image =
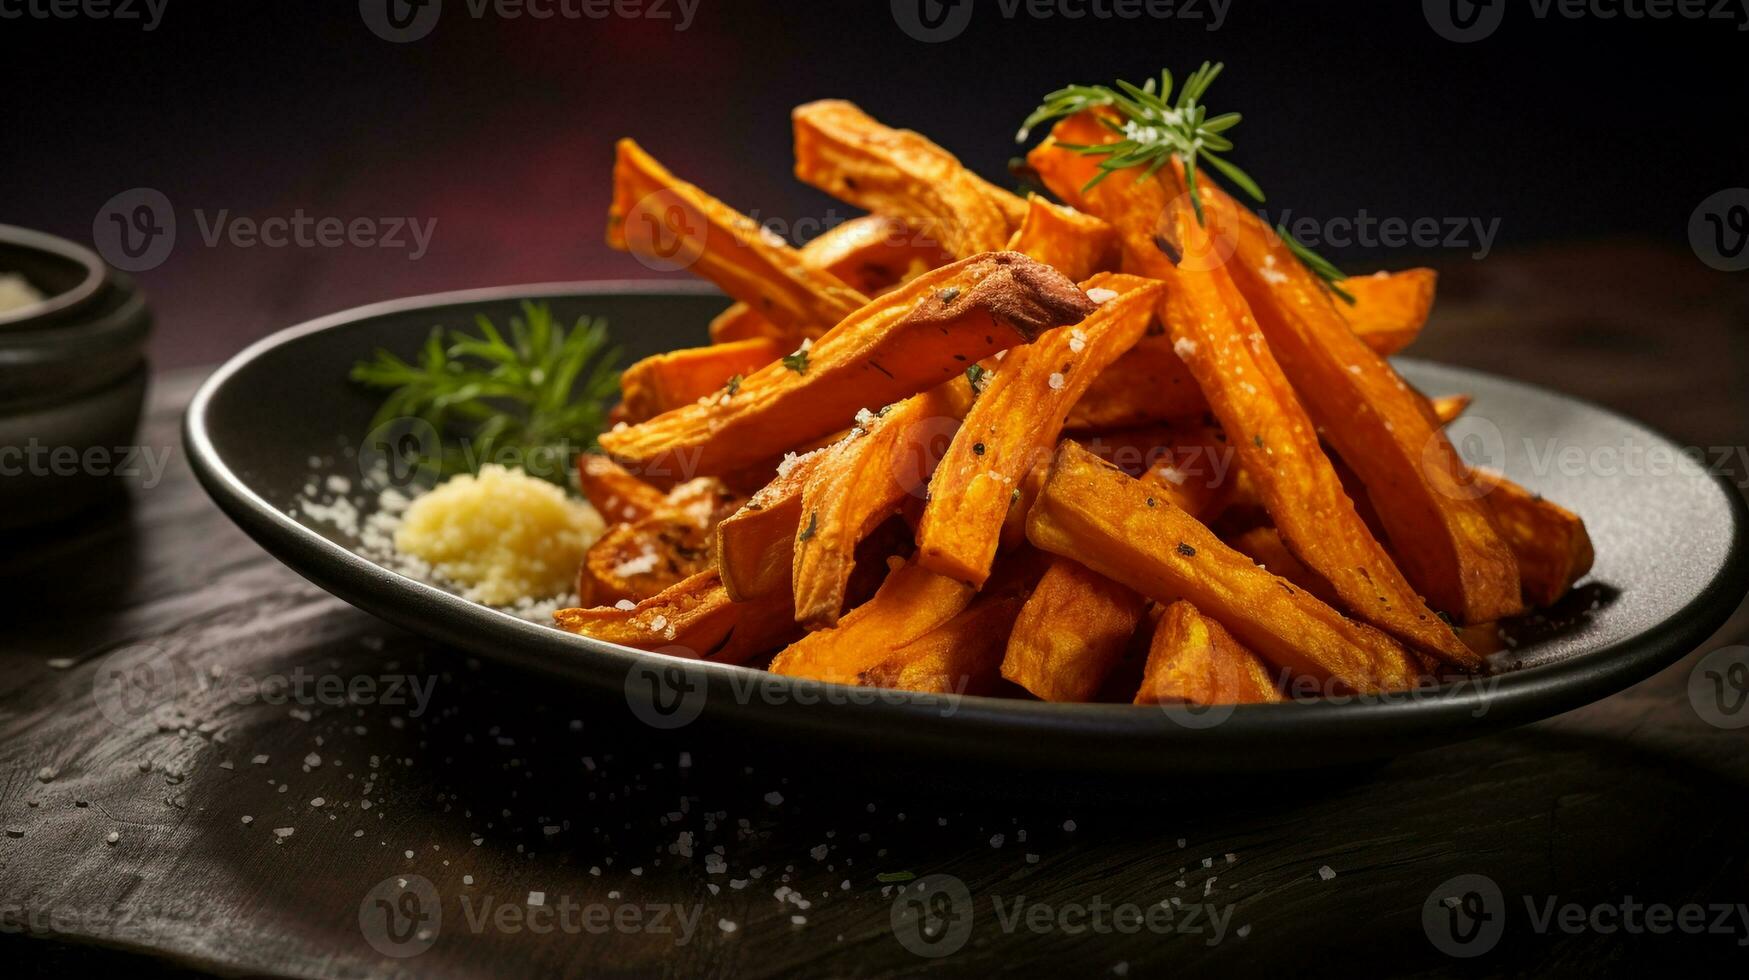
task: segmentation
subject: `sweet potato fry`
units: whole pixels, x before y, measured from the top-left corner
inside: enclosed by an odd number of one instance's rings
[[[1269,572],[1292,583],[1327,604],[1340,606],[1341,600],[1328,583],[1300,562],[1285,545],[1274,527],[1262,526],[1248,529],[1232,537],[1229,542],[1232,547],[1261,565]]]
[[[1135,704],[1189,703],[1199,705],[1217,705],[1278,702],[1285,699],[1271,678],[1268,666],[1255,654],[1243,646],[1219,623],[1203,615],[1192,603],[1181,600],[1168,604],[1155,628],[1140,687],[1134,699]]]
[[[1093,700],[1130,641],[1145,613],[1147,600],[1134,591],[1068,558],[1055,558],[1021,611],[1007,640],[1001,663],[1001,675],[1045,701],[1080,702]]]
[[[1234,243],[1232,275],[1276,358],[1325,436],[1366,487],[1407,578],[1432,604],[1464,624],[1514,615],[1523,608],[1516,560],[1488,511],[1471,488],[1468,472],[1420,395],[1407,386],[1390,365],[1349,330],[1320,281],[1263,222],[1208,181],[1200,185],[1210,222],[1225,225]],[[1278,519],[1285,541],[1304,557],[1300,532]],[[1309,560],[1343,595],[1352,597],[1339,577]],[[1182,181],[1180,168],[1168,167],[1160,173]]]
[[[1004,520],[1018,500],[1020,480],[1047,460],[1068,412],[1096,375],[1139,340],[1151,319],[1163,287],[1137,277],[1102,274],[1085,284],[1105,302],[1079,324],[1049,332],[1029,346],[1010,351],[977,400],[930,482],[929,501],[919,531],[919,563],[932,570],[980,587],[988,575],[996,552]]]
[[[605,606],[624,600],[641,601],[711,567],[712,530],[689,517],[659,512],[634,522],[612,525],[587,551],[579,573],[578,591],[581,602],[587,606]]]
[[[771,337],[757,337],[751,339],[667,352],[644,358],[626,369],[621,376],[623,420],[635,423],[713,395],[731,395],[741,377],[777,360],[790,350]]]
[[[632,141],[624,138],[617,143],[614,195],[609,218],[608,241],[609,245],[684,266],[721,287],[730,296],[745,303],[793,337],[816,334],[832,326],[866,303],[866,297],[829,273],[809,266],[794,249],[767,232],[762,226],[695,187],[676,178]]]
[[[1430,406],[1436,418],[1440,425],[1448,425],[1460,417],[1468,408],[1473,400],[1470,395],[1459,394],[1457,395],[1441,396],[1429,399]]]
[[[857,680],[860,685],[939,694],[980,695],[990,694],[999,683],[1004,642],[1023,605],[1022,597],[1010,594],[982,598],[941,626],[919,638],[897,648],[873,666],[862,671]]]
[[[923,494],[929,476],[972,403],[972,385],[964,378],[957,378],[860,419],[858,430],[825,451],[820,464],[812,469],[802,495],[801,522],[795,534],[793,579],[795,619],[811,630],[836,626],[854,565],[856,546],[871,530],[897,512],[905,499]]]
[[[611,606],[558,610],[554,621],[561,629],[613,643],[685,657],[742,664],[791,641],[799,631],[791,619],[787,602],[768,600],[746,603],[731,603],[715,572],[707,570],[677,583],[628,609]]]
[[[1472,474],[1517,559],[1525,598],[1534,606],[1543,607],[1554,604],[1591,569],[1595,556],[1592,543],[1581,517],[1509,481],[1503,475],[1484,469],[1475,469]]]
[[[942,249],[939,243],[896,218],[872,214],[858,217],[835,226],[807,242],[800,250],[803,261],[813,267],[825,269],[871,298],[923,272],[951,263],[955,257]]]
[[[1151,496],[1148,487],[1068,440],[1061,445],[1044,488],[1028,519],[1029,540],[1041,549],[1080,561],[1095,571],[1161,602],[1186,599],[1227,627],[1246,646],[1279,668],[1321,680],[1330,679],[1362,693],[1405,688],[1416,682],[1416,666],[1398,642],[1374,628],[1348,619],[1306,592],[1258,567],[1252,560],[1222,543],[1210,530],[1182,511]]]
[[[1286,546],[1333,588],[1348,612],[1458,666],[1474,670],[1482,664],[1442,620],[1428,609],[1366,526],[1319,443],[1317,431],[1261,336],[1247,304],[1221,264],[1211,260],[1216,244],[1185,203],[1175,202],[1168,213],[1168,231],[1184,259],[1165,273],[1169,291],[1164,314],[1175,343],[1236,450],[1241,467],[1253,478]],[[1331,429],[1349,420],[1332,420]]]
[[[720,645],[734,627],[738,614],[714,571],[706,570],[672,583],[666,588],[638,602],[630,610],[608,605],[560,610],[554,614],[558,628],[605,641],[647,650],[659,650],[702,659]]]
[[[635,522],[667,508],[667,497],[662,491],[632,474],[607,457],[597,453],[586,453],[579,456],[579,482],[582,494],[609,524]]]
[[[847,101],[826,99],[798,107],[792,112],[797,178],[867,211],[899,217],[941,243],[948,252],[960,258],[1005,247],[1012,230],[1025,220],[1026,202],[978,178],[948,152],[917,133],[885,127]]]
[[[1052,203],[1035,194],[1028,197],[1025,219],[1007,244],[1009,250],[1023,253],[1054,267],[1076,281],[1086,280],[1097,273],[1115,268],[1119,252],[1116,230],[1102,220],[1067,207]]]
[[[1139,426],[1166,420],[1199,415],[1207,411],[1207,404],[1193,378],[1172,347],[1170,338],[1163,335],[1145,336],[1129,351],[1098,375],[1084,395],[1070,410],[1066,425],[1076,429],[1102,429]]]
[[[1436,290],[1437,275],[1432,269],[1418,268],[1397,272],[1379,272],[1370,276],[1350,277],[1338,285],[1355,300],[1352,304],[1338,304],[1337,309],[1354,334],[1382,357],[1404,350],[1416,339],[1430,314]]]
[[[773,481],[753,495],[740,510],[723,520],[716,528],[716,548],[719,568],[728,593],[738,603],[778,595],[789,598],[792,585],[793,545],[802,511],[802,492],[813,470],[824,461],[825,449],[784,461]]]
[[[1090,190],[1085,185],[1098,174],[1098,157],[1066,151],[1061,144],[1101,145],[1116,137],[1089,112],[1058,120],[1050,137],[1028,153],[1027,162],[1053,193],[1079,210],[1102,218],[1118,230],[1124,256],[1124,271],[1161,279],[1167,260],[1156,242],[1157,228],[1175,194],[1162,180],[1142,178],[1140,169],[1113,175]],[[1100,428],[1141,425],[1167,418],[1195,415],[1207,408],[1173,349],[1171,338],[1149,336],[1110,369],[1094,385],[1069,421],[1073,428]],[[1428,288],[1427,301],[1431,302],[1431,280],[1421,280],[1419,270],[1369,287],[1384,295],[1364,301],[1359,314],[1367,325],[1363,339],[1384,354],[1394,353],[1418,331],[1427,314],[1411,300],[1419,288]],[[1407,301],[1397,294],[1413,294]]]
[[[936,574],[914,563],[892,560],[890,573],[873,598],[844,616],[835,628],[813,632],[787,647],[773,659],[769,669],[775,673],[845,684],[856,684],[862,672],[881,663],[895,649],[916,640],[951,620],[968,606],[976,593],[971,587]]]
[[[860,408],[891,403],[962,373],[967,365],[1005,348],[1028,343],[1050,327],[1076,323],[1098,307],[1058,272],[1015,252],[979,255],[925,274],[847,317],[808,348],[746,376],[732,398],[685,406],[640,424],[601,434],[600,444],[611,455],[641,470],[654,463],[696,473],[717,474],[756,464],[845,426]]]
[[[866,214],[830,228],[801,247],[799,256],[806,265],[827,271],[867,296],[874,297],[928,270],[944,265],[954,260],[934,240],[891,217]],[[786,334],[746,304],[735,303],[712,321],[709,332],[714,344],[762,336],[782,337]]]

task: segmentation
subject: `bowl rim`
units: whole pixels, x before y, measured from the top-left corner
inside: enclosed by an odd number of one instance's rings
[[[97,253],[70,240],[24,227],[0,224],[0,243],[32,249],[75,262],[87,270],[85,278],[73,288],[28,306],[0,314],[0,331],[38,321],[44,321],[85,304],[100,291],[110,275],[109,267]]]
[[[599,280],[485,287],[379,301],[326,315],[276,332],[251,344],[212,373],[196,391],[184,417],[184,436],[192,469],[213,500],[254,539],[294,571],[352,604],[417,633],[432,615],[451,628],[447,642],[502,661],[575,680],[587,674],[625,679],[640,669],[679,665],[714,693],[754,684],[777,686],[797,711],[763,711],[760,724],[781,729],[867,734],[869,724],[896,742],[939,745],[965,736],[971,723],[983,748],[1020,737],[1073,732],[1117,748],[1132,739],[1149,751],[1223,743],[1223,751],[1278,749],[1289,736],[1311,746],[1366,739],[1379,744],[1367,754],[1383,756],[1445,744],[1572,710],[1637,683],[1688,654],[1731,616],[1749,585],[1749,506],[1723,475],[1709,475],[1731,515],[1728,543],[1716,574],[1678,609],[1634,635],[1553,663],[1490,675],[1490,685],[1445,683],[1414,696],[1237,706],[1227,723],[1202,729],[1157,707],[1095,703],[1064,704],[985,696],[953,695],[951,714],[939,711],[944,696],[890,691],[871,699],[869,689],[791,678],[744,666],[672,657],[576,636],[473,603],[428,583],[402,576],[314,532],[255,493],[218,452],[207,423],[213,400],[229,380],[266,352],[315,333],[385,316],[477,303],[599,295],[722,295],[708,283],[649,280]],[[1666,435],[1607,407],[1498,375],[1401,357],[1402,363],[1477,375],[1501,385],[1568,401],[1674,444]],[[721,716],[759,714],[762,700],[711,697]],[[312,550],[329,561],[318,573],[283,558],[282,549],[310,555]],[[831,712],[835,699],[856,702],[861,710]],[[1088,767],[1112,768],[1123,764],[1089,757]],[[582,667],[561,660],[582,653],[593,663]],[[1195,769],[1195,760],[1179,760],[1168,765]],[[812,691],[812,704],[793,696]]]

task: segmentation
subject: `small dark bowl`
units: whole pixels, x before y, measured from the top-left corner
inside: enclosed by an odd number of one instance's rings
[[[90,466],[88,454],[101,446],[109,455],[132,446],[146,388],[145,346],[153,321],[145,299],[129,278],[109,268],[94,252],[68,241],[25,229],[0,225],[0,273],[19,273],[47,298],[41,302],[0,314],[0,459],[8,463],[0,483],[0,527],[14,528],[57,520],[115,494],[118,487],[107,466]],[[79,457],[77,465],[65,465],[69,451]]]

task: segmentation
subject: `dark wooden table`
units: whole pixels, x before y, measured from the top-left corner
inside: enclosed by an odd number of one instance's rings
[[[1363,769],[1202,782],[976,773],[863,748],[772,744],[736,731],[657,732],[631,723],[623,704],[483,663],[394,629],[304,583],[235,530],[193,482],[179,448],[178,420],[198,375],[181,371],[158,378],[142,443],[175,454],[161,484],[132,487],[130,504],[6,542],[0,563],[7,613],[0,649],[0,958],[35,970],[175,968],[314,976],[1062,974],[1154,976],[1182,971],[1354,973],[1622,973],[1689,962],[1749,964],[1748,739],[1699,718],[1686,693],[1697,655],[1619,696],[1533,727]],[[1700,447],[1745,445],[1746,280],[1709,272],[1686,253],[1603,245],[1501,257],[1448,270],[1440,313],[1417,354],[1529,379],[1611,404]],[[1456,875],[1484,875],[1499,888],[1500,940],[1474,959],[1449,957],[1428,936],[1455,919],[1440,899]],[[1551,901],[1562,907],[1736,905],[1712,932],[1624,933],[1606,911],[1576,930],[1536,922]],[[919,897],[903,876],[953,875],[973,901],[960,917],[945,887]],[[945,936],[917,939],[895,909],[939,912]],[[152,684],[117,688],[142,661],[175,665]],[[1742,612],[1699,653],[1745,640]],[[1176,913],[1137,927],[1128,913],[1165,903]]]

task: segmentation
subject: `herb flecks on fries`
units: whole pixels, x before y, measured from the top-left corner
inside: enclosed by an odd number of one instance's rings
[[[1229,159],[1237,114],[1210,115],[1202,102],[1220,67],[1205,65],[1176,88],[1169,73],[1144,85],[1072,86],[1049,95],[1024,128],[1052,126],[1026,160],[1058,200],[1013,195],[978,177],[938,143],[879,123],[847,101],[810,102],[793,112],[797,177],[869,213],[795,249],[663,168],[629,140],[620,144],[609,242],[654,258],[684,246],[690,266],[738,302],[708,326],[709,345],[655,356],[628,368],[616,426],[581,465],[582,490],[614,526],[583,563],[579,587],[596,607],[560,612],[561,627],[599,639],[849,685],[1137,704],[1267,704],[1305,687],[1366,694],[1410,688],[1432,673],[1485,671],[1496,620],[1556,602],[1590,569],[1592,548],[1580,518],[1490,473],[1467,469],[1442,433],[1469,399],[1424,399],[1384,360],[1417,337],[1433,305],[1435,275],[1417,269],[1350,279],[1240,206],[1217,180],[1260,202],[1263,191]],[[694,237],[668,242],[656,233],[677,207]]]

